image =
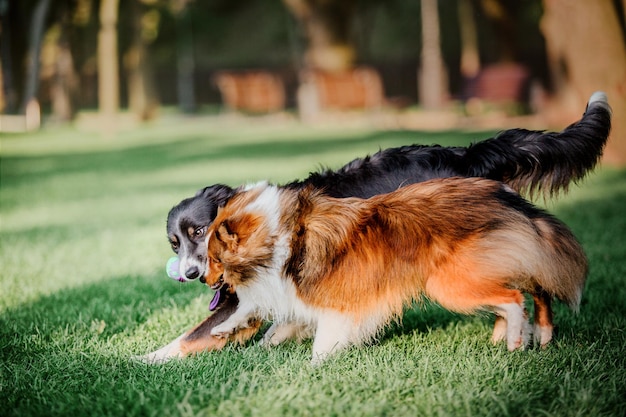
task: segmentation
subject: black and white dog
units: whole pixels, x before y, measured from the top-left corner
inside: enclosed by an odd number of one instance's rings
[[[306,179],[285,184],[284,188],[299,189],[311,185],[333,197],[368,197],[389,192],[406,185],[431,179],[456,176],[481,177],[502,181],[518,192],[532,197],[539,194],[549,197],[568,189],[570,184],[579,180],[595,167],[601,156],[611,128],[611,112],[605,93],[597,92],[592,95],[582,118],[560,132],[550,132],[513,129],[504,131],[495,137],[481,141],[467,147],[450,147],[414,145],[382,150],[370,156],[354,160],[336,171],[328,170],[311,174]],[[183,200],[169,211],[167,222],[167,234],[172,248],[180,260],[180,275],[187,280],[199,279],[202,283],[208,270],[206,232],[216,215],[219,207],[224,205],[238,190],[222,184],[205,187],[194,196]],[[235,294],[229,294],[226,285],[217,296],[222,300],[217,307],[220,311],[164,347],[143,357],[148,362],[158,362],[206,350],[220,349],[227,342],[210,336],[210,329],[225,320],[236,310],[238,301]],[[230,338],[243,343],[255,334],[262,322],[255,320],[245,334],[234,335]]]

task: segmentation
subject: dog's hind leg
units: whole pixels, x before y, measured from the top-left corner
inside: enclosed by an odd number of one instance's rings
[[[507,322],[506,318],[499,315],[496,315],[493,331],[491,339],[492,343],[495,344],[506,339],[507,329]]]
[[[473,277],[484,275],[483,271],[479,270],[475,272],[470,269],[466,275],[459,274],[460,268],[456,268],[456,264],[452,264],[439,268],[436,275],[432,275],[425,285],[425,292],[427,296],[449,310],[464,313],[470,313],[483,309],[491,309],[499,316],[496,320],[492,337],[492,341],[496,342],[506,337],[507,349],[512,350],[525,347],[529,337],[529,330],[524,307],[524,295],[518,290],[508,288],[506,278],[499,281],[493,279],[489,282],[483,279],[477,279]],[[452,285],[449,276],[455,276],[454,285]],[[464,263],[471,266],[470,262]]]
[[[552,339],[553,331],[553,314],[551,306],[552,297],[544,291],[541,291],[535,294],[532,294],[534,303],[534,325],[533,334],[535,343],[539,344],[544,349]]]
[[[507,347],[509,351],[512,351],[519,348],[523,349],[529,341],[529,331],[524,306],[520,303],[515,302],[513,303],[509,303],[499,304],[495,306],[496,314],[505,318],[507,326],[506,333]]]

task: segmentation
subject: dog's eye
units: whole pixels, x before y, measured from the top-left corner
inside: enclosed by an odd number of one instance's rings
[[[168,243],[169,241],[172,250],[176,253],[178,253],[179,247],[179,243],[177,238],[173,236],[169,236],[168,239]]]
[[[194,230],[193,235],[195,238],[199,238],[204,236],[205,232],[205,228],[203,227],[199,227]]]

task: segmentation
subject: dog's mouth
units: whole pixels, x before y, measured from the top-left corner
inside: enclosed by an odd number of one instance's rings
[[[220,289],[216,290],[216,291],[209,305],[209,311],[214,311],[221,305],[223,301],[225,301],[228,295],[227,296],[228,288],[228,284],[224,284]]]
[[[210,288],[217,291],[218,290],[224,285],[224,281],[223,274],[219,277],[218,281],[211,285],[210,284]]]

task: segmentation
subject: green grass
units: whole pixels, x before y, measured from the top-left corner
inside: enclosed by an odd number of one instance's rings
[[[430,303],[407,312],[402,325],[392,325],[376,344],[343,352],[317,369],[308,365],[312,343],[290,343],[268,350],[252,344],[153,367],[129,360],[131,355],[147,353],[172,339],[206,317],[211,292],[198,284],[181,284],[168,279],[163,268],[170,253],[165,236],[165,218],[169,208],[205,185],[222,182],[232,185],[263,179],[282,182],[303,176],[321,166],[337,167],[351,159],[385,147],[418,142],[460,145],[486,137],[491,133],[460,133],[381,132],[360,128],[307,128],[291,124],[272,125],[259,119],[247,125],[208,119],[178,119],[123,132],[111,139],[86,131],[60,129],[23,136],[1,136],[0,235],[0,414],[22,416],[140,415],[303,416],[385,415],[394,416],[558,416],[624,415],[626,398],[626,170],[600,169],[567,195],[546,207],[571,226],[589,254],[591,270],[579,315],[575,315],[558,303],[556,308],[557,336],[549,349],[508,353],[504,345],[490,345],[492,317],[454,315]]]

